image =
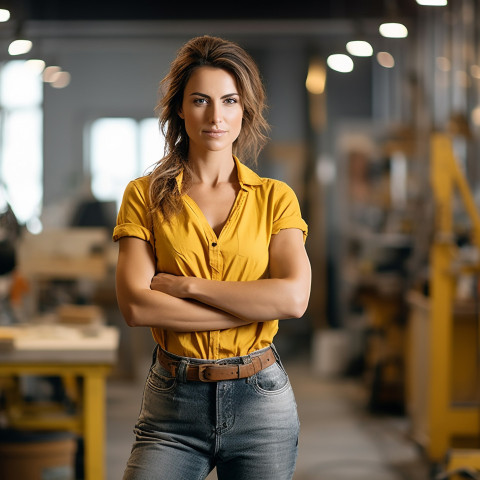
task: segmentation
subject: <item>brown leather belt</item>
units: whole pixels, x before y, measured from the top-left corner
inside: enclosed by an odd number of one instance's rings
[[[249,377],[275,363],[276,359],[272,349],[270,348],[260,355],[251,356],[251,363],[241,364],[218,364],[214,363],[198,364],[188,364],[186,368],[186,379],[190,381],[213,382],[245,378]],[[168,356],[162,349],[158,348],[157,353],[158,362],[175,377],[177,373],[180,362]]]

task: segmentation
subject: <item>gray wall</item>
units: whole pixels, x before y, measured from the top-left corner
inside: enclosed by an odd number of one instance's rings
[[[151,117],[156,103],[158,83],[166,71],[172,58],[180,43],[166,40],[160,42],[124,41],[111,42],[71,41],[51,42],[43,47],[54,54],[54,62],[71,73],[72,79],[70,85],[63,89],[55,89],[46,84],[44,90],[44,201],[45,205],[61,201],[82,184],[84,167],[83,135],[86,124],[96,118],[106,116]]]

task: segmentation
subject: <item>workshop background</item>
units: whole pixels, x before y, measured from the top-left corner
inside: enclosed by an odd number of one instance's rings
[[[117,246],[110,239],[122,193],[128,181],[147,172],[162,155],[163,143],[154,114],[158,85],[179,47],[192,36],[207,34],[221,36],[240,43],[256,59],[267,89],[271,137],[259,160],[258,173],[288,182],[296,192],[310,230],[307,246],[313,269],[312,300],[303,319],[282,321],[276,341],[295,390],[302,428],[295,480],[410,480],[480,478],[480,4],[478,0],[332,0],[317,2],[237,2],[231,5],[193,2],[114,1],[4,0],[0,2],[0,479],[119,480],[128,456],[154,341],[147,330],[127,328],[116,305],[114,281]]]

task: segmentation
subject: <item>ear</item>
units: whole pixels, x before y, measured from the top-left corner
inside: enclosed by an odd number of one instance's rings
[[[184,115],[182,109],[180,108],[178,112],[179,117],[182,119],[184,119]]]

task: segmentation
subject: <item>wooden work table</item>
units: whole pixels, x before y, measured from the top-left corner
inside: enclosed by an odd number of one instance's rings
[[[107,375],[116,361],[119,338],[118,330],[114,327],[98,326],[92,329],[78,328],[55,325],[28,325],[19,327],[0,327],[0,336],[12,336],[14,341],[9,345],[7,341],[0,349],[0,377],[7,379],[23,375],[44,376],[61,376],[73,395],[78,397],[78,408],[72,416],[49,415],[23,416],[16,411],[11,420],[13,428],[47,430],[69,430],[81,435],[84,441],[84,464],[85,480],[100,480],[106,478],[104,462],[105,452],[105,381]]]

